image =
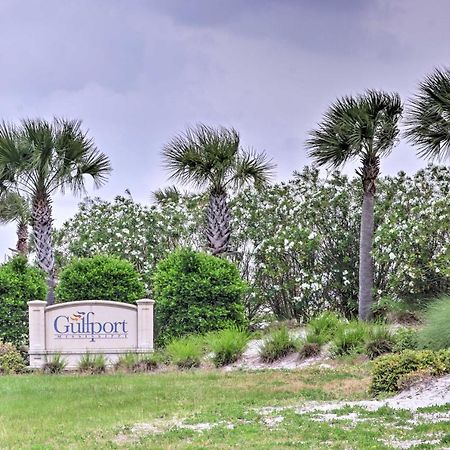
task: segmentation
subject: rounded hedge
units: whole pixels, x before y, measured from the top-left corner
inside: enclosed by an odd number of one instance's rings
[[[182,249],[174,252],[156,266],[152,279],[153,294],[156,304],[157,343],[163,346],[174,338],[192,334],[200,334],[233,326],[245,326],[245,318],[242,298],[247,288],[246,284],[241,279],[237,268],[227,260],[207,254],[186,249]]]
[[[114,257],[101,255],[97,255],[91,258],[80,258],[72,260],[60,273],[59,281],[56,291],[56,296],[57,302],[65,302],[83,300],[108,300],[128,303],[132,303],[139,299],[144,298],[146,293],[144,285],[140,278],[139,274],[130,262]]]
[[[47,292],[47,286],[45,274],[37,268],[28,265],[26,258],[22,256],[17,256],[6,263],[0,266],[0,341],[11,343],[18,347],[27,344],[28,338],[28,307],[27,302],[33,300],[45,300]]]

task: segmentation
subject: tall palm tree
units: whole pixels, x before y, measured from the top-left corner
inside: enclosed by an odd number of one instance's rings
[[[407,109],[406,120],[407,130],[405,134],[410,141],[419,148],[419,155],[426,158],[441,160],[450,159],[450,68],[437,69],[430,75],[425,78],[419,85],[419,91],[415,97],[410,101]]]
[[[49,294],[48,301],[51,305],[54,301],[55,272],[52,239],[52,194],[58,190],[64,192],[67,188],[75,194],[85,192],[85,175],[91,176],[96,187],[104,183],[111,169],[110,162],[106,155],[97,150],[92,139],[82,130],[80,120],[55,119],[51,122],[39,119],[22,121],[20,125],[4,123],[0,124],[0,183],[6,190],[20,192],[31,199],[31,220],[38,264],[48,275]]]
[[[31,212],[29,203],[25,198],[14,192],[5,192],[0,195],[0,223],[5,224],[13,222],[17,222],[17,240],[16,249],[17,253],[24,255],[28,255],[28,229],[31,219]]]
[[[270,178],[274,165],[269,161],[264,153],[259,154],[241,149],[239,133],[234,128],[229,129],[222,127],[216,128],[200,124],[196,128],[189,128],[186,132],[175,137],[163,148],[163,155],[165,162],[165,166],[171,173],[171,177],[185,184],[191,184],[197,188],[206,188],[209,194],[209,200],[206,213],[207,224],[205,233],[209,249],[213,255],[219,255],[227,253],[231,234],[231,214],[227,199],[229,189],[236,190],[247,184],[253,183],[257,187],[263,187]]]
[[[380,169],[380,159],[390,153],[396,142],[399,134],[398,123],[402,113],[402,105],[399,95],[372,90],[368,90],[363,94],[355,97],[347,96],[336,101],[327,111],[317,129],[311,132],[307,144],[309,154],[319,166],[341,167],[347,162],[356,158],[360,160],[361,165],[357,172],[362,181],[363,193],[360,239],[359,274],[359,316],[361,320],[369,320],[371,313],[373,282],[373,263],[371,255],[374,227],[374,204],[376,188],[376,182]]]

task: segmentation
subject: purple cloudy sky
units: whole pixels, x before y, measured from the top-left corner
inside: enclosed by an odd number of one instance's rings
[[[235,127],[240,131],[244,146],[266,151],[278,165],[276,179],[288,179],[294,169],[300,169],[308,163],[303,146],[307,131],[314,127],[329,104],[337,97],[372,88],[398,91],[405,100],[413,93],[419,80],[436,66],[448,65],[450,58],[450,1],[444,0],[97,0],[0,0],[0,118],[11,122],[26,117],[45,117],[62,116],[82,119],[100,149],[110,156],[114,170],[108,184],[97,193],[89,189],[89,194],[111,199],[128,188],[138,201],[149,202],[151,190],[170,184],[161,167],[160,149],[173,135],[198,122]],[[384,173],[394,173],[401,169],[412,172],[425,165],[406,143],[401,143],[381,166]],[[57,225],[72,215],[79,200],[67,195],[55,199],[55,218]],[[14,226],[0,228],[0,260],[8,247],[15,244]]]

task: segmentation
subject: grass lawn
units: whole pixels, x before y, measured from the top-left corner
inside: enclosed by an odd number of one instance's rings
[[[341,417],[325,421],[318,420],[317,413],[300,414],[295,410],[306,401],[353,400],[368,398],[369,371],[367,363],[357,364],[345,363],[337,369],[304,369],[300,371],[275,371],[253,372],[192,371],[143,374],[116,374],[97,376],[62,375],[46,376],[36,374],[0,377],[0,448],[41,449],[149,448],[153,449],[204,448],[282,449],[287,448],[318,449],[375,449],[392,448],[395,441],[418,440],[431,442],[416,448],[450,448],[450,420],[433,423],[422,423],[415,421],[412,413],[384,408],[375,412],[359,411],[359,420],[351,420],[352,414],[359,408],[345,408],[334,413]],[[441,407],[427,410],[445,413],[449,408]]]

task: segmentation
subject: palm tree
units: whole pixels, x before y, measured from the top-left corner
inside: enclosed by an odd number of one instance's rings
[[[437,69],[423,81],[419,84],[419,92],[410,102],[408,106],[406,118],[407,130],[405,134],[410,141],[419,148],[419,155],[427,158],[441,160],[450,159],[450,68],[444,69]]]
[[[13,222],[17,222],[17,237],[16,252],[26,256],[28,253],[28,228],[31,218],[31,212],[29,203],[25,198],[14,192],[5,192],[0,197],[0,223],[5,224]]]
[[[91,175],[96,188],[104,183],[111,169],[109,159],[102,153],[97,150],[92,139],[82,130],[80,120],[55,119],[51,122],[39,119],[22,121],[20,126],[4,123],[0,124],[0,184],[6,190],[19,192],[31,199],[31,220],[38,264],[48,275],[49,294],[48,301],[51,305],[54,301],[55,272],[52,239],[52,194],[58,190],[64,192],[67,188],[75,194],[85,192],[85,175]]]
[[[165,166],[171,173],[171,178],[176,179],[184,184],[191,184],[197,188],[206,188],[209,195],[206,217],[207,224],[205,233],[209,249],[213,255],[219,255],[227,253],[231,234],[231,214],[227,199],[229,189],[236,190],[251,183],[258,187],[264,186],[270,178],[274,166],[266,157],[264,153],[259,154],[241,149],[239,133],[234,128],[229,129],[222,127],[216,128],[200,124],[196,127],[188,129],[185,133],[177,136],[170,141],[163,149],[163,156],[165,160]]]
[[[317,129],[311,132],[306,144],[310,155],[319,166],[341,167],[349,161],[358,158],[361,164],[360,168],[356,171],[362,181],[363,193],[360,239],[359,274],[359,316],[361,320],[369,320],[371,313],[373,282],[373,263],[371,255],[374,227],[374,204],[376,188],[376,182],[380,169],[380,159],[389,154],[396,143],[399,132],[398,123],[402,113],[402,104],[398,93],[390,94],[378,91],[368,90],[363,94],[355,97],[347,96],[336,101],[327,111]]]

